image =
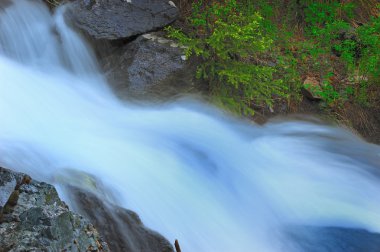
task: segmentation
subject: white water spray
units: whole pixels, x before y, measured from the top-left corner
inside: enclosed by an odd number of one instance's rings
[[[18,0],[5,7],[0,7],[0,165],[26,172],[39,179],[49,180],[62,169],[71,168],[86,171],[100,178],[117,193],[122,205],[137,212],[147,226],[158,231],[171,241],[178,238],[184,251],[281,251],[284,245],[283,228],[289,225],[307,225],[363,228],[375,232],[380,232],[380,184],[378,176],[380,165],[380,146],[368,144],[342,129],[304,122],[280,122],[268,124],[262,127],[224,117],[221,113],[197,103],[179,103],[150,109],[124,105],[112,95],[99,71],[91,52],[80,37],[64,23],[62,8],[52,18],[47,8],[38,1]]]

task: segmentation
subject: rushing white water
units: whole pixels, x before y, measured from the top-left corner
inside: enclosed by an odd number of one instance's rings
[[[91,52],[81,38],[64,23],[61,7],[53,18],[47,8],[38,1],[18,0],[11,4],[0,7],[0,165],[26,172],[37,178],[49,181],[59,170],[73,168],[95,174],[117,193],[122,205],[138,212],[146,225],[160,232],[170,240],[178,238],[184,251],[283,251],[285,241],[281,231],[286,225],[305,225],[355,227],[380,233],[380,183],[378,174],[380,170],[380,146],[368,144],[343,129],[305,122],[290,121],[276,122],[260,126],[231,119],[205,105],[193,102],[184,102],[153,108],[146,108],[123,104],[115,98],[99,72]]]

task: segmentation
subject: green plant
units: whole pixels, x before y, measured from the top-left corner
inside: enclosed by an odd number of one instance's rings
[[[220,102],[236,111],[246,114],[253,114],[253,107],[262,106],[272,106],[274,97],[288,97],[288,86],[280,79],[274,78],[276,73],[276,62],[268,58],[273,48],[273,38],[265,32],[263,17],[257,11],[247,12],[245,8],[234,0],[225,0],[216,2],[211,2],[198,1],[193,4],[193,13],[189,21],[195,32],[190,34],[185,34],[180,30],[169,27],[167,30],[170,37],[176,39],[186,47],[186,57],[194,55],[200,58],[201,62],[197,72],[197,77],[209,80],[211,91]]]
[[[272,107],[278,100],[282,102],[286,100],[293,106],[299,99],[301,80],[314,75],[320,81],[315,94],[322,98],[325,108],[342,108],[346,102],[369,106],[373,105],[378,98],[369,90],[376,90],[375,85],[380,83],[380,29],[379,6],[375,7],[375,0],[361,1],[351,1],[273,0],[269,1],[261,0],[254,1],[246,0],[198,0],[193,3],[185,31],[169,27],[167,30],[170,37],[176,39],[186,47],[186,56],[196,58],[199,64],[197,77],[207,80],[209,90],[217,102],[237,112],[252,115],[257,108]]]
[[[351,3],[333,1],[329,3],[312,3],[308,5],[305,11],[306,33],[312,47],[309,47],[309,53],[316,63],[314,64],[316,72],[322,75],[328,75],[334,65],[329,58],[332,53],[337,55],[344,68],[339,70],[339,72],[346,72],[351,82],[334,83],[328,82],[324,82],[322,89],[321,97],[329,104],[334,104],[338,101],[343,101],[352,96],[361,104],[367,104],[366,100],[368,87],[372,84],[378,82],[380,74],[380,17],[372,17],[369,22],[355,28],[351,23],[355,6]]]
[[[327,105],[330,105],[336,103],[339,99],[343,99],[341,95],[332,84],[330,80],[330,78],[334,76],[334,74],[330,72],[325,76],[324,77],[322,83],[320,92],[318,92],[318,95],[324,100]]]
[[[360,51],[361,55],[360,59],[358,63],[358,70],[362,73],[379,80],[380,76],[380,16],[378,17],[372,17],[370,22],[362,26],[358,27],[357,32],[360,43]]]

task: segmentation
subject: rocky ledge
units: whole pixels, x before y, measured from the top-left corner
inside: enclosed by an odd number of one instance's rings
[[[107,244],[102,240],[98,232],[90,222],[81,216],[70,211],[67,205],[60,199],[56,190],[53,186],[46,183],[33,180],[27,175],[21,173],[17,173],[0,167],[0,251],[110,251]]]
[[[145,227],[137,214],[129,210],[113,205],[106,200],[100,199],[96,194],[72,184],[64,184],[75,204],[75,208],[81,215],[70,211],[68,206],[60,199],[54,186],[46,183],[33,180],[26,174],[14,172],[0,167],[0,252],[8,251],[115,251],[132,252],[136,251],[153,252],[174,252],[173,247],[163,236]],[[108,245],[102,238],[108,239]],[[86,179],[83,175],[78,178]]]
[[[160,0],[77,0],[72,2],[71,6],[66,14],[68,19],[74,22],[75,26],[81,30],[86,34],[96,39],[114,40],[119,39],[124,39],[161,28],[175,21],[179,14],[178,10],[172,1]]]
[[[111,251],[130,252],[174,252],[173,247],[167,239],[158,233],[146,227],[142,222],[138,214],[130,210],[120,207],[119,197],[111,190],[101,182],[102,181],[93,175],[84,172],[71,169],[64,169],[55,175],[55,181],[65,193],[66,196],[72,205],[72,209],[89,220],[106,240]]]

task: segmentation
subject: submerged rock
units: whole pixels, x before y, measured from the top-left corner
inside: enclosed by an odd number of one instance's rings
[[[178,10],[170,1],[162,0],[134,0],[130,1],[118,0],[76,0],[71,4],[70,8],[66,14],[69,19],[73,22],[75,26],[90,36],[96,39],[104,39],[109,40],[124,39],[161,28],[175,21],[179,14]]]
[[[293,241],[293,246],[297,251],[314,252],[331,252],[329,251],[338,252],[376,252],[380,251],[380,234],[368,232],[368,231],[360,229],[336,227],[324,227],[302,226],[294,227],[287,230],[287,235]]]
[[[81,216],[70,211],[67,206],[58,196],[56,189],[51,185],[33,180],[25,174],[13,172],[0,167],[1,210],[0,229],[0,251],[109,251],[108,246],[100,237],[94,226]]]

